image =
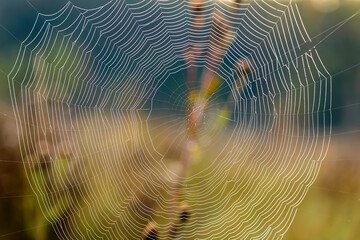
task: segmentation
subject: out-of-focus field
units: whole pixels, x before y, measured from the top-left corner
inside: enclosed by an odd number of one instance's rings
[[[305,199],[299,207],[297,215],[285,238],[291,240],[315,239],[320,240],[355,240],[360,233],[358,226],[360,225],[360,164],[359,160],[360,152],[358,147],[360,143],[357,132],[342,132],[333,135],[328,154],[323,164],[319,177],[308,193]],[[0,159],[0,177],[1,181],[0,190],[0,239],[56,239],[54,232],[50,229],[48,223],[43,218],[36,203],[34,193],[30,190],[28,182],[25,178],[25,172],[19,152],[16,135],[16,126],[10,109],[3,107],[0,112],[4,113],[0,119]],[[160,134],[156,140],[161,142],[160,146],[169,140],[163,141]],[[108,194],[107,192],[99,193],[95,198],[101,202],[101,194]],[[176,156],[179,149],[174,149],[172,154],[170,150],[170,155]],[[91,179],[87,184],[96,184],[96,179]]]
[[[305,199],[300,206],[296,217],[292,226],[287,234],[285,239],[292,240],[314,239],[325,240],[352,240],[359,239],[360,233],[360,150],[360,144],[359,131],[342,132],[333,135],[328,154],[324,162],[318,179],[310,189]]]

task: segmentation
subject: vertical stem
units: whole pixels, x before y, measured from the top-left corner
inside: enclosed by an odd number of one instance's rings
[[[180,201],[183,193],[182,191],[182,187],[188,166],[192,161],[192,151],[197,141],[199,128],[201,127],[201,123],[204,117],[205,110],[207,103],[206,97],[200,96],[195,102],[189,104],[189,108],[187,114],[187,140],[181,154],[180,161],[180,166],[179,170],[172,194],[171,209],[173,209],[175,214],[171,215],[170,220],[169,239],[174,239],[177,235],[177,226],[178,222],[177,215],[179,212]],[[201,90],[202,95],[207,90],[213,79],[215,74],[209,71],[205,73],[202,83]],[[188,73],[188,86],[192,86],[190,82],[195,77],[191,74],[197,73],[197,69],[191,69]],[[187,98],[189,98],[192,91],[188,89],[187,94]]]
[[[191,153],[194,145],[196,144],[200,127],[204,117],[204,115],[208,100],[208,95],[215,77],[215,73],[208,70],[205,71],[201,79],[200,96],[197,96],[195,101],[190,101],[191,94],[196,89],[197,71],[197,67],[189,66],[187,74],[187,98],[188,102],[187,121],[187,135],[188,139],[186,142],[181,154],[179,172],[173,189],[171,207],[174,211],[174,214],[170,218],[169,240],[175,238],[177,234],[177,215],[179,212],[180,201],[182,194],[182,187],[188,166],[191,163],[192,159]],[[197,15],[194,20],[194,28],[201,26],[205,21],[203,16],[203,12],[205,8],[204,4],[202,0],[193,0],[190,6]],[[214,17],[213,16],[213,31],[214,37],[221,38],[225,35],[228,35],[231,31],[231,29],[223,23]],[[222,57],[222,54],[215,51],[213,54],[217,58]],[[190,63],[195,57],[191,54]],[[214,28],[215,24],[219,28]],[[238,0],[235,2],[242,2]],[[226,44],[226,40],[225,42],[221,44]],[[218,46],[214,47],[218,49]]]
[[[170,226],[168,235],[170,240],[171,239],[175,238],[177,234],[177,216],[182,195],[182,187],[186,173],[187,168],[191,161],[191,151],[195,143],[195,138],[197,130],[197,125],[196,121],[197,117],[194,117],[194,113],[196,116],[196,110],[194,110],[194,104],[189,103],[189,98],[192,93],[195,89],[196,85],[197,67],[192,66],[188,68],[187,79],[187,98],[188,102],[187,119],[187,136],[188,138],[181,153],[180,162],[180,166],[174,186],[172,194],[172,197],[170,209],[174,209],[174,214],[171,214],[170,219]]]
[[[177,216],[182,195],[182,186],[184,182],[184,176],[185,178],[187,168],[191,160],[191,150],[195,142],[193,140],[189,139],[186,143],[184,148],[181,154],[180,163],[180,167],[179,171],[178,176],[175,183],[172,195],[171,209],[173,209],[175,214],[172,214],[170,225],[169,234],[169,239],[172,239],[176,237],[177,233],[177,227],[178,221]]]
[[[195,66],[189,66],[187,70],[187,97],[189,98],[190,95],[192,91],[194,91],[196,87],[197,69],[197,67]]]

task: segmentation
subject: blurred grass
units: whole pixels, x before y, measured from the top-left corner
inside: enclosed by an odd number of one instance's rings
[[[89,156],[81,163],[82,169],[91,169],[96,171],[70,174],[76,178],[70,179],[64,175],[69,175],[69,166],[67,160],[58,159],[50,175],[59,188],[66,188],[66,183],[76,181],[86,183],[76,188],[91,202],[74,201],[77,197],[69,192],[65,195],[58,195],[50,206],[42,209],[42,213],[25,177],[24,168],[22,164],[16,139],[11,142],[9,138],[16,133],[16,127],[10,117],[2,117],[0,123],[1,148],[0,175],[1,180],[0,197],[2,215],[0,219],[0,239],[56,239],[55,228],[78,226],[77,231],[82,232],[86,238],[103,233],[104,228],[117,226],[121,232],[130,234],[133,230],[139,234],[143,231],[141,226],[133,227],[130,222],[137,221],[147,225],[150,211],[155,211],[154,219],[162,226],[168,225],[166,217],[157,211],[154,199],[138,193],[146,191],[151,192],[153,197],[168,199],[168,194],[162,189],[139,177],[146,172],[153,181],[161,183],[170,182],[169,173],[150,172],[154,165],[144,163],[142,168],[137,167],[135,171],[132,162],[139,156],[150,158],[150,153],[141,148],[141,141],[150,141],[140,139],[140,121],[134,123],[132,118],[121,120],[121,124],[127,124],[128,134],[121,134],[110,129],[100,132],[94,127],[92,132],[84,131],[81,139],[83,146],[97,146],[91,149],[79,148],[75,155]],[[330,149],[317,181],[310,189],[309,193],[299,207],[297,215],[285,238],[291,240],[313,239],[324,240],[355,240],[360,233],[358,227],[360,223],[360,187],[359,140],[356,133],[333,135]],[[214,179],[197,177],[190,180],[187,184],[195,187],[184,197],[192,206],[195,215],[186,226],[186,232],[198,237],[217,232],[202,228],[205,222],[199,223],[196,216],[204,216],[208,210],[216,212],[221,216],[228,211],[241,195],[234,193],[233,188],[236,183],[230,181],[227,187],[199,183],[217,181]],[[199,161],[195,162],[191,168],[190,176],[204,169],[204,166],[210,166],[213,154],[224,146],[210,147],[215,152],[199,150]],[[163,136],[159,135],[157,147],[162,151],[167,150],[169,169],[174,168],[181,148],[168,149],[167,142],[162,140]],[[109,145],[119,147],[107,148],[110,160],[104,165],[95,168],[102,151]],[[220,227],[225,230],[240,219],[231,214],[224,221],[231,219],[235,221],[228,226],[217,223],[212,223],[214,230]],[[37,192],[47,184],[33,172],[32,179],[46,184],[42,187],[37,184]],[[116,236],[123,239],[132,235],[118,236],[112,231],[105,234],[105,238]],[[214,193],[211,200],[202,198],[203,191]],[[230,202],[225,203],[220,194],[233,195]],[[66,213],[70,209],[80,209],[81,222],[77,214]],[[130,201],[123,196],[133,197],[137,191],[138,200]],[[55,229],[51,229],[43,215],[54,224]],[[204,171],[210,175],[216,165]],[[42,202],[48,195],[38,195]],[[10,110],[3,107],[0,111],[4,113]],[[144,211],[144,206],[150,206],[149,212]],[[65,222],[59,219],[64,216],[68,217]],[[228,133],[224,133],[221,138],[226,139]],[[90,209],[102,209],[92,213]],[[118,212],[109,206],[116,206]],[[103,218],[105,212],[109,218]],[[98,222],[89,220],[98,218]],[[182,235],[185,239],[191,235]],[[73,238],[77,238],[81,235],[74,235]],[[11,221],[7,220],[11,215]]]
[[[359,238],[360,234],[360,151],[360,140],[356,131],[346,134],[333,135],[329,152],[324,162],[319,176],[317,180],[310,190],[304,201],[300,205],[297,216],[285,239],[292,240],[314,239],[325,240],[354,240]]]

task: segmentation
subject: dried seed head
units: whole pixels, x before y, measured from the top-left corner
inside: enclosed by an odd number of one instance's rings
[[[191,4],[190,2],[192,10],[195,12],[200,13],[204,11],[205,7],[202,1],[198,0],[194,0]]]
[[[215,48],[221,51],[221,49],[227,48],[231,43],[233,40],[235,36],[235,34],[232,28],[231,23],[230,25],[227,19],[226,21],[227,17],[221,12],[217,11],[213,13],[212,39],[213,37],[212,42],[213,48]],[[223,53],[219,54],[222,55]]]
[[[185,223],[189,220],[190,216],[191,210],[189,206],[186,202],[185,202],[180,205],[180,221],[181,223]]]
[[[220,0],[223,2],[235,3],[239,3],[237,4],[245,2],[244,0]]]
[[[144,236],[143,239],[146,240],[157,240],[158,238],[158,227],[156,223],[154,222],[150,222],[145,228],[144,232]]]
[[[196,12],[203,12],[204,10],[204,6],[203,8],[202,4],[196,4],[195,6],[194,4],[193,10]]]
[[[205,23],[205,18],[204,13],[205,9],[205,5],[202,0],[192,0],[194,1],[190,2],[190,10],[194,13],[195,17],[193,21],[193,26],[195,29],[199,29],[202,28]]]
[[[251,71],[250,63],[249,60],[245,59],[242,59],[237,62],[237,68],[238,70],[246,75],[250,73]]]

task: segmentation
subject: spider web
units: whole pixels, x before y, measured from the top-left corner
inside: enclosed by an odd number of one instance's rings
[[[296,4],[273,1],[252,1],[248,3],[235,3],[231,1],[204,1],[201,20],[197,22],[198,13],[191,7],[192,1],[175,0],[147,1],[113,1],[94,9],[84,9],[69,3],[54,14],[39,14],[29,35],[22,43],[16,62],[9,76],[10,90],[20,138],[22,156],[28,178],[44,215],[52,224],[60,239],[139,239],[147,223],[153,220],[159,224],[160,237],[165,237],[175,210],[171,206],[171,191],[176,174],[178,151],[186,140],[186,76],[192,67],[201,70],[198,75],[208,72],[216,73],[223,82],[218,92],[211,99],[201,131],[199,149],[210,154],[199,154],[199,160],[194,163],[184,181],[185,199],[193,211],[190,220],[181,230],[181,237],[185,239],[281,239],[293,221],[298,206],[315,180],[327,151],[331,129],[331,77],[322,62],[303,24]],[[229,121],[221,132],[216,128],[222,121]],[[228,29],[227,33],[220,35],[213,34],[220,29]],[[244,76],[245,65],[252,71]],[[223,114],[224,104],[228,114]]]

